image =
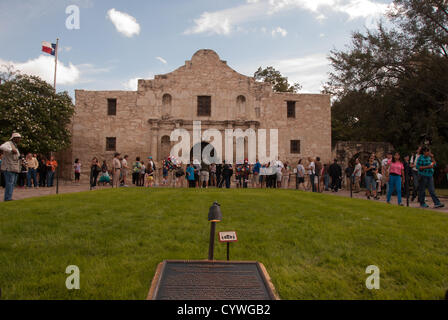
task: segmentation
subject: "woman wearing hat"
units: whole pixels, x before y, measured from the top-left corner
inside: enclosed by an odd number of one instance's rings
[[[9,141],[6,142],[0,146],[0,150],[3,152],[2,165],[2,169],[4,172],[5,184],[4,201],[11,201],[14,187],[16,183],[19,172],[21,171],[19,158],[20,154],[18,149],[18,145],[21,139],[21,135],[18,133],[13,133]]]

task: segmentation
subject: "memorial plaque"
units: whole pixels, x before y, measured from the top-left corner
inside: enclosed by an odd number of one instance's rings
[[[148,299],[155,300],[276,300],[278,297],[267,273],[264,267],[261,263],[252,261],[188,261],[168,260],[159,264],[148,295]]]

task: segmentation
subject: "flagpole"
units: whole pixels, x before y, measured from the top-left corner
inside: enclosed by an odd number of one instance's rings
[[[56,78],[57,68],[58,52],[58,44],[59,38],[57,38],[55,52],[55,63],[54,80],[54,89],[56,92]]]

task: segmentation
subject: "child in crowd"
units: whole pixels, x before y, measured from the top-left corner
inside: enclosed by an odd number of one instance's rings
[[[146,167],[143,161],[142,161],[139,174],[139,181],[138,185],[141,186],[145,186],[145,179]]]
[[[78,158],[76,160],[75,158],[74,166],[75,182],[79,184],[80,182],[81,166],[82,166],[81,163]]]
[[[154,178],[154,171],[152,166],[149,162],[147,166],[146,165],[145,176],[145,187],[151,187],[153,186]]]

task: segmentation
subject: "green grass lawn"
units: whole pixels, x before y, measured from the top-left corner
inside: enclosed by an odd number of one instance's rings
[[[286,299],[441,299],[448,288],[448,215],[443,213],[388,205],[377,202],[289,190],[215,190],[121,188],[36,198],[0,204],[0,285],[3,299],[145,299],[157,264],[166,259],[206,259],[208,252],[209,224],[207,220],[208,209],[215,199],[222,205],[223,221],[217,224],[217,231],[237,230],[239,241],[231,246],[231,260],[257,260],[265,265],[281,298]],[[68,291],[65,286],[67,265],[76,265],[80,268],[81,289]],[[380,290],[367,290],[365,268],[374,264],[381,269]],[[225,245],[216,242],[215,259],[225,259]]]

